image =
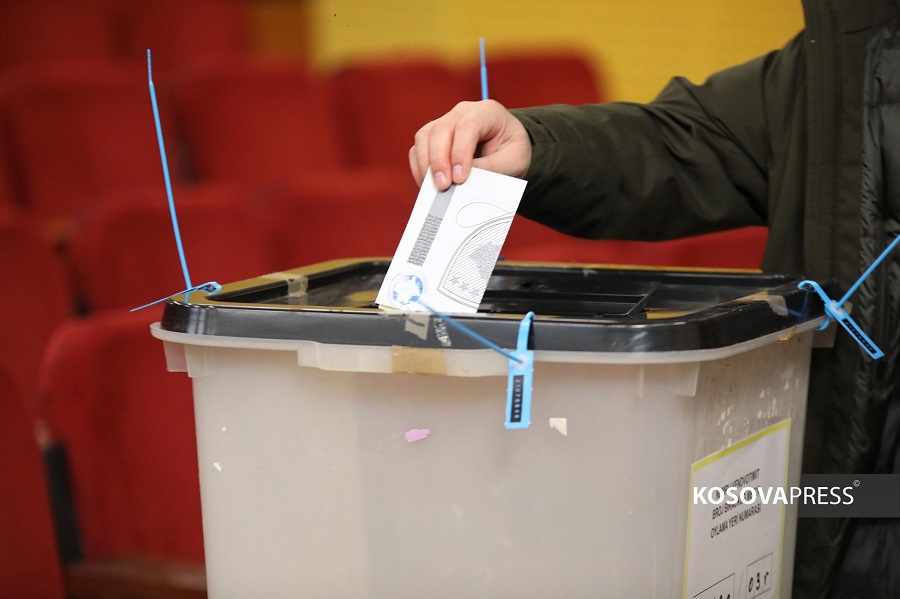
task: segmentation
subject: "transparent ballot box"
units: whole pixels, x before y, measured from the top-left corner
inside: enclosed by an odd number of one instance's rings
[[[255,597],[328,599],[694,597],[710,590],[734,596],[789,596],[797,512],[795,505],[698,503],[696,488],[798,485],[812,333],[822,321],[822,304],[797,285],[800,277],[752,273],[633,270],[598,266],[498,263],[477,314],[449,316],[502,348],[514,349],[525,312],[535,312],[527,345],[534,353],[530,427],[514,430],[504,427],[510,360],[432,314],[384,311],[373,304],[389,261],[344,259],[230,284],[215,294],[171,298],[152,334],[163,341],[170,370],[187,372],[193,382],[209,597],[214,599]]]

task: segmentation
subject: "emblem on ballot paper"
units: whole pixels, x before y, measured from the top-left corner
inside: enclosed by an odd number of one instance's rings
[[[404,272],[397,275],[390,281],[388,289],[388,294],[392,306],[405,309],[408,307],[417,305],[424,295],[427,288],[425,280],[422,277],[414,273]]]
[[[452,299],[477,310],[513,219],[513,214],[508,214],[490,220],[481,224],[467,237],[454,254],[444,273],[438,288],[439,292]]]

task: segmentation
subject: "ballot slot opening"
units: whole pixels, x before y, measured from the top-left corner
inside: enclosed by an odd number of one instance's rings
[[[658,271],[649,276],[647,272],[620,270],[588,270],[559,266],[547,266],[527,269],[499,263],[491,276],[478,313],[497,314],[524,314],[531,310],[540,315],[588,318],[641,318],[648,313],[662,311],[688,313],[749,296],[782,283],[782,276],[741,273],[711,275],[703,272]],[[369,310],[378,308],[375,298],[384,279],[387,261],[364,261],[302,274],[308,278],[308,289],[301,295],[291,294],[287,282],[263,277],[242,282],[212,295],[208,299],[218,303],[277,305]]]

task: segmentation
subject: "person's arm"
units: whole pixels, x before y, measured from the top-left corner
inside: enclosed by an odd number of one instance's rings
[[[654,101],[646,105],[619,103],[579,106],[551,106],[510,111],[524,124],[533,144],[530,166],[524,176],[529,182],[519,213],[572,235],[593,238],[663,239],[747,225],[765,225],[768,172],[772,161],[773,127],[783,127],[791,100],[789,95],[797,80],[799,37],[783,50],[715,74],[700,86],[679,78],[673,80]]]

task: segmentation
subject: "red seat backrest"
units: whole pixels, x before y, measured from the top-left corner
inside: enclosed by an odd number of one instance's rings
[[[768,238],[768,227],[754,226],[701,235],[676,240],[678,260],[681,265],[699,267],[756,269],[760,268],[764,251]]]
[[[186,288],[164,186],[123,193],[120,201],[111,200],[81,223],[73,232],[69,251],[78,289],[90,310],[137,307],[175,293]],[[243,191],[235,186],[209,185],[174,189],[178,222],[192,284],[197,285],[210,281],[223,284],[260,275],[272,270],[270,241],[249,208]]]
[[[180,121],[197,176],[204,180],[219,180],[248,184],[262,184],[290,180],[299,173],[343,165],[335,113],[324,83],[297,65],[264,65],[250,62],[236,63],[229,62],[190,70],[174,81],[174,96]]]
[[[337,95],[336,102],[341,111],[341,121],[345,148],[352,163],[365,166],[383,166],[408,171],[408,152],[414,142],[414,136],[420,127],[444,114],[462,100],[477,100],[479,97],[468,97],[466,87],[460,75],[441,62],[425,59],[398,59],[354,64],[342,69],[334,75],[333,80]]]
[[[67,223],[92,209],[106,192],[124,187],[157,184],[163,181],[158,147],[145,70],[129,70],[106,64],[30,69],[13,79],[0,100],[9,128],[11,157],[19,169],[24,204],[50,223]],[[173,134],[169,110],[160,109],[164,133]],[[177,164],[170,164],[173,176],[177,179]]]
[[[31,408],[35,407],[40,362],[46,345],[54,330],[72,314],[72,296],[62,270],[51,248],[30,228],[16,221],[0,219],[0,278],[4,283],[4,291],[0,296],[0,355],[0,366],[8,370],[22,398]]]
[[[146,60],[146,50],[151,49],[155,72],[162,76],[192,64],[212,58],[239,57],[250,53],[249,17],[244,3],[234,0],[156,0],[150,1],[132,0],[127,2],[124,11],[124,29],[127,42],[126,53],[138,63]]]
[[[149,323],[158,317],[158,312],[140,313],[115,312],[80,321],[63,328],[53,340],[44,365],[42,394],[51,431],[68,453],[72,486],[86,560],[128,555],[203,563],[203,546],[193,408],[190,380],[167,372],[163,348],[150,334]]]
[[[577,105],[601,102],[606,100],[608,93],[604,88],[603,79],[585,55],[575,51],[548,50],[544,51],[530,50],[519,52],[505,52],[487,55],[488,88],[489,96],[510,108],[563,104]],[[477,90],[480,98],[480,67],[470,69],[467,78],[472,94]]]
[[[117,52],[117,17],[115,4],[109,0],[21,0],[3,0],[0,4],[0,71],[19,66],[45,63],[108,59],[116,57]]]
[[[0,368],[0,490],[0,582],[0,597],[21,599],[62,599],[64,595],[62,573],[55,539],[43,465],[35,438],[33,417],[23,404],[11,377]]]
[[[365,174],[349,178],[339,173],[273,194],[260,208],[271,236],[279,268],[286,269],[337,258],[366,257],[389,257],[394,254],[410,214],[416,191],[412,178],[407,173],[369,171]]]

